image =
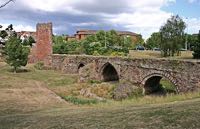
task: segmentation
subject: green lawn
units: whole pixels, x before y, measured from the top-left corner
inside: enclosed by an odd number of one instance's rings
[[[36,70],[30,65],[27,67],[29,71],[15,74],[8,71],[11,69],[3,63],[0,63],[0,129],[66,129],[131,129],[136,128],[169,129],[200,128],[200,93],[193,93],[182,95],[170,95],[166,97],[156,97],[148,96],[141,98],[133,98],[122,101],[118,101],[108,100],[107,102],[90,105],[74,105],[63,100],[54,93],[62,93],[67,94],[68,90],[74,87],[79,87],[76,85],[84,85],[76,83],[77,79],[77,75],[67,75],[50,70]],[[106,87],[98,89],[100,90],[107,89]]]

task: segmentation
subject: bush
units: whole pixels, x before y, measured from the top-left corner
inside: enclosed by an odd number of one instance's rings
[[[34,67],[35,68],[39,70],[43,70],[44,68],[44,63],[43,62],[39,62],[35,64]]]
[[[56,54],[68,54],[69,50],[66,43],[62,42],[64,43],[58,43],[53,45],[53,53]]]
[[[125,82],[127,83],[122,83],[120,84],[114,89],[113,94],[113,99],[117,100],[121,100],[129,98],[135,98],[142,97],[143,95],[143,89],[141,88],[137,88],[139,87],[132,85],[134,84],[129,83]]]
[[[101,55],[97,52],[99,51],[94,51],[93,56],[99,56]]]
[[[89,83],[94,84],[100,84],[101,82],[102,81],[94,80],[89,80]]]
[[[200,59],[200,32],[199,30],[198,38],[198,42],[195,44],[194,49],[193,57],[196,59]]]
[[[112,99],[113,92],[116,86],[115,85],[115,84],[102,83],[100,84],[93,84],[91,88],[89,89],[91,89],[91,93],[92,93],[98,96],[99,97],[106,99]]]
[[[133,91],[129,96],[129,98],[139,98],[144,96],[143,91],[143,89],[142,88],[138,88],[134,90]]]
[[[121,52],[113,52],[112,51],[111,56],[125,56],[125,53]]]
[[[194,49],[193,58],[196,59],[200,59],[200,43],[196,43]]]
[[[72,96],[61,96],[63,99],[67,101],[76,105],[86,105],[97,104],[99,101],[95,99],[85,99]]]

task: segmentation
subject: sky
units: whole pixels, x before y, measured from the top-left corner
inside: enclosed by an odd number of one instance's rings
[[[82,29],[109,30],[112,29],[126,31],[131,31],[142,35],[146,40],[154,32],[158,32],[161,26],[165,24],[168,18],[173,15],[178,15],[186,22],[187,26],[186,32],[193,34],[193,33],[197,33],[200,29],[200,0],[30,0],[15,0],[15,2],[10,4],[5,7],[0,9],[0,24],[5,27],[9,25],[9,24],[13,24],[16,31],[36,31],[36,23],[40,23],[53,22],[53,30],[54,34],[66,34],[73,35],[77,30]],[[0,0],[0,4],[4,3],[8,0]]]

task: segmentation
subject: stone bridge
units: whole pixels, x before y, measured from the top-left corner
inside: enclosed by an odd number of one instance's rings
[[[89,56],[55,55],[52,54],[52,23],[41,23],[37,25],[37,41],[36,46],[32,50],[31,54],[29,58],[29,62],[33,62],[32,63],[40,61],[44,61],[46,65],[48,65],[55,69],[60,70],[65,73],[70,74],[79,74],[79,81],[83,82],[91,80],[103,81],[107,82],[109,81],[113,81],[130,82],[134,84],[143,88],[145,92],[152,92],[155,85],[159,85],[162,78],[165,78],[175,85],[177,93],[183,92],[194,91],[199,90],[200,84],[200,61],[190,60],[180,60],[158,59],[135,59],[115,57],[99,57]]]
[[[51,55],[48,59],[49,64],[50,63],[51,67],[57,70],[61,70],[63,72],[67,74],[79,74],[80,78],[79,80],[82,82],[90,80],[104,81],[106,82],[111,81],[115,81],[130,82],[139,86],[143,88],[147,91],[151,91],[151,87],[154,85],[159,84],[161,79],[163,78],[167,79],[176,86],[177,93],[183,92],[194,91],[199,90],[200,84],[200,61],[180,60],[158,59],[134,59],[118,57],[102,57],[88,56],[66,55]]]

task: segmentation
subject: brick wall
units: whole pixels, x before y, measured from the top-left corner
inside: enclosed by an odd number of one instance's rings
[[[40,61],[45,61],[46,58],[48,58],[48,56],[52,54],[52,23],[38,23],[36,29],[36,34],[37,40],[36,45],[32,48],[31,53],[29,57],[29,63],[34,63]]]

